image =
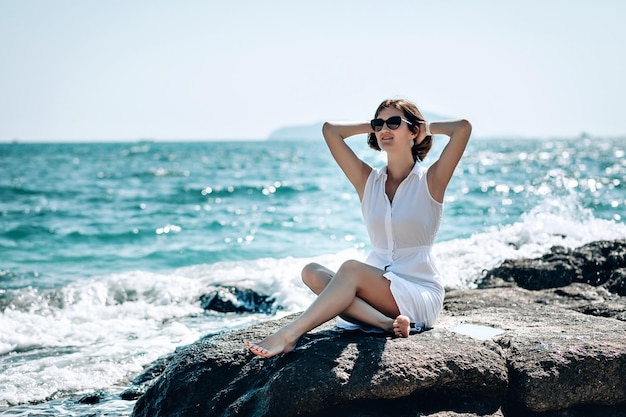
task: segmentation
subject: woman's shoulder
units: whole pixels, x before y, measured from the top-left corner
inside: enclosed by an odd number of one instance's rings
[[[367,180],[369,182],[371,181],[386,180],[387,174],[387,165],[380,167],[371,167],[371,171],[369,173]]]

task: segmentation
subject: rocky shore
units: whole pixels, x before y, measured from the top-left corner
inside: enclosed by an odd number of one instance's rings
[[[436,328],[404,339],[335,330],[332,321],[303,336],[294,352],[269,359],[256,358],[243,347],[244,339],[258,339],[274,331],[293,317],[264,323],[241,330],[205,337],[156,363],[137,379],[127,392],[127,396],[140,395],[133,413],[133,417],[234,416],[340,416],[344,417],[407,416],[626,416],[626,240],[595,242],[573,250],[557,247],[539,259],[511,260],[488,272],[477,290],[451,290],[447,292],[443,313]],[[260,296],[265,308],[268,300]],[[204,300],[213,302],[214,295]]]

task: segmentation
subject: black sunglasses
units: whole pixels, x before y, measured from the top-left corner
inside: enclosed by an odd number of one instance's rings
[[[389,129],[394,130],[398,129],[402,121],[412,126],[412,123],[405,119],[400,116],[393,116],[386,120],[380,119],[381,118],[372,119],[370,122],[372,129],[376,132],[381,131],[385,123],[386,123]]]

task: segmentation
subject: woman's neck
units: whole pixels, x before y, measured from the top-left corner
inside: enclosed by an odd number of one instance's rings
[[[388,178],[395,182],[400,182],[404,180],[409,174],[412,170],[415,164],[415,162],[409,153],[408,158],[404,156],[393,158],[388,154],[387,172]]]

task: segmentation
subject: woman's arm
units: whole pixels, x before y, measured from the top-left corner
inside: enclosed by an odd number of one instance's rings
[[[362,199],[365,186],[368,177],[372,169],[370,166],[357,157],[350,147],[345,142],[346,138],[359,134],[371,133],[372,129],[368,122],[327,122],[323,124],[322,132],[331,153],[336,161],[356,190],[360,199]]]
[[[443,202],[445,191],[457,165],[463,154],[470,137],[472,127],[469,121],[463,119],[451,121],[435,122],[430,123],[430,130],[432,134],[442,134],[451,137],[447,145],[446,145],[439,158],[429,169],[428,178],[428,184],[431,195],[436,201]],[[420,136],[425,135],[425,130],[424,125],[420,125]]]

